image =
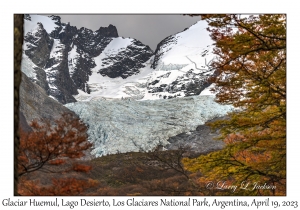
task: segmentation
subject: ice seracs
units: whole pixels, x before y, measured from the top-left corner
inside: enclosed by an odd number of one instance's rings
[[[65,106],[76,113],[89,127],[88,131],[89,139],[94,145],[93,155],[98,156],[135,151],[150,151],[156,148],[158,145],[165,146],[170,143],[167,140],[171,137],[184,132],[195,130],[197,126],[202,124],[211,119],[222,116],[233,109],[231,106],[225,106],[214,102],[214,96],[193,96],[191,97],[179,98],[167,100],[150,100],[144,101],[122,100],[100,100],[80,102],[66,104]]]

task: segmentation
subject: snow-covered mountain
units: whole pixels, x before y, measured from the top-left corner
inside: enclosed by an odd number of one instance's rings
[[[207,26],[205,22],[201,21],[179,33],[170,36],[161,41],[154,52],[147,46],[132,38],[119,37],[115,26],[101,27],[95,31],[83,27],[79,29],[67,23],[61,23],[59,16],[25,15],[25,23],[22,71],[33,81],[42,87],[49,96],[64,104],[77,101],[88,100],[95,100],[100,98],[115,99],[164,99],[197,95],[209,85],[208,79],[214,73],[208,69],[208,64],[212,60],[211,41],[205,29]]]
[[[145,151],[153,149],[158,146],[167,146],[170,138],[183,133],[188,133],[195,130],[197,126],[204,124],[208,120],[225,115],[233,108],[229,106],[223,106],[216,103],[208,88],[210,85],[209,78],[214,76],[214,72],[209,68],[209,64],[213,58],[212,49],[212,42],[206,30],[207,26],[205,22],[200,21],[179,33],[170,36],[161,41],[154,53],[148,46],[133,38],[119,37],[116,26],[100,27],[96,32],[83,27],[79,29],[67,23],[61,23],[59,16],[25,15],[23,57],[21,70],[27,75],[26,83],[20,85],[31,94],[28,87],[40,86],[41,97],[38,98],[38,111],[32,109],[31,105],[35,99],[28,101],[25,93],[21,100],[21,113],[28,123],[32,117],[47,117],[57,110],[63,111],[66,107],[76,113],[88,126],[89,140],[94,143],[93,154],[97,156],[121,152],[137,151],[141,150]],[[48,104],[43,102],[48,102],[46,95],[52,98]]]
[[[159,43],[156,50],[151,58],[144,63],[145,67],[139,69],[139,73],[129,76],[125,80],[118,77],[112,78],[99,75],[96,70],[101,64],[105,70],[102,59],[97,61],[97,68],[95,68],[88,84],[91,91],[89,95],[81,91],[75,98],[79,101],[95,100],[101,98],[115,98],[147,100],[160,99],[165,99],[198,95],[210,84],[208,80],[215,73],[209,67],[209,62],[213,59],[212,48],[212,42],[206,30],[206,22],[200,21],[181,32],[166,38]],[[105,51],[114,52],[112,56],[108,56],[108,62],[119,51],[109,46],[97,59],[100,59],[110,54]]]
[[[135,39],[119,37],[115,26],[101,27],[96,32],[83,27],[79,29],[68,24],[61,23],[59,16],[25,15],[25,23],[22,71],[33,81],[41,86],[52,97],[64,104],[77,101],[74,97],[81,91],[90,94],[91,90],[97,92],[99,85],[94,83],[95,77],[98,83],[97,77],[114,78],[126,78],[139,73],[141,68],[145,67],[145,62],[153,55],[153,51],[147,46]],[[104,89],[101,85],[99,89]]]
[[[206,30],[207,25],[205,21],[200,21],[181,32],[170,36],[161,41],[158,45],[155,54],[151,67],[156,70],[150,80],[148,80],[148,92],[153,96],[159,96],[159,98],[168,98],[190,96],[200,94],[202,90],[209,86],[208,78],[212,76],[214,72],[209,69],[209,62],[213,59],[212,48],[212,42]]]

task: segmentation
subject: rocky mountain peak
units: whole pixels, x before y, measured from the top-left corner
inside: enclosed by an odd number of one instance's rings
[[[27,20],[31,21],[31,16],[28,14],[24,14],[24,19]]]
[[[76,26],[71,26],[70,24],[66,24],[62,23],[63,28],[62,29],[59,33],[57,38],[61,40],[62,43],[68,45],[66,46],[71,46],[71,45],[74,40],[75,35],[76,35],[78,30]]]
[[[40,22],[37,23],[38,27],[38,29],[37,27],[38,32],[40,32],[44,30],[45,30],[42,23]]]
[[[89,100],[100,97],[115,98],[129,98],[151,100],[160,98],[165,99],[198,95],[210,84],[209,79],[213,75],[208,72],[207,65],[211,59],[211,51],[205,43],[199,38],[203,32],[206,26],[197,23],[181,32],[167,37],[159,43],[154,53],[148,46],[133,38],[119,37],[117,29],[112,23],[106,27],[101,27],[95,31],[82,27],[78,29],[68,23],[60,23],[60,16],[44,16],[33,15],[25,17],[26,32],[24,46],[25,55],[40,69],[32,71],[25,68],[29,75],[35,75],[32,79],[44,89],[51,96],[63,104],[73,102],[77,100]]]
[[[82,34],[86,36],[89,35],[93,34],[93,31],[90,29],[83,27],[81,27],[78,31],[79,34]]]
[[[118,37],[118,34],[117,29],[114,25],[110,24],[109,25],[108,27],[101,27],[96,31],[95,32],[98,36],[109,37]]]
[[[55,21],[53,22],[59,26],[61,26],[61,17],[59,16],[53,15],[48,16],[53,20]]]
[[[44,28],[42,23],[38,22],[35,30],[26,34],[24,38],[24,40],[26,43],[25,49],[25,53],[36,65],[40,67],[44,67],[48,60],[53,43],[53,40],[50,39],[49,35]]]
[[[156,68],[161,57],[164,53],[162,50],[162,49],[171,44],[174,43],[176,44],[176,37],[174,35],[170,35],[172,36],[169,36],[164,39],[158,44],[154,54],[155,54],[155,56],[153,62],[151,66],[151,68],[156,69]]]
[[[153,53],[149,47],[134,39],[118,37],[118,32],[116,27],[111,24],[106,27],[101,27],[96,31],[83,27],[78,29],[68,23],[62,23],[60,16],[53,16],[27,15],[25,21],[26,32],[24,42],[24,52],[29,58],[28,64],[32,61],[37,67],[31,70],[24,66],[24,72],[32,72],[27,75],[32,75],[32,81],[39,85],[52,97],[64,104],[77,101],[73,96],[78,94],[78,89],[88,94],[90,93],[90,87],[88,83],[91,79],[93,72],[100,76],[113,78],[120,77],[125,78],[140,73],[139,69],[145,66],[143,63],[150,59]]]

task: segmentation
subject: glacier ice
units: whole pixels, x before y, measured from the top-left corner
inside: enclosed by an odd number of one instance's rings
[[[122,100],[106,100],[104,99],[92,101],[79,102],[67,104],[65,106],[76,113],[88,127],[89,140],[95,145],[91,153],[97,157],[103,155],[129,152],[134,151],[151,151],[159,145],[164,146],[170,143],[167,141],[170,137],[178,134],[195,130],[197,126],[202,124],[211,119],[224,115],[232,110],[232,106],[219,104],[214,101],[214,96],[190,96],[192,97],[179,98],[164,100],[148,100],[144,101]]]

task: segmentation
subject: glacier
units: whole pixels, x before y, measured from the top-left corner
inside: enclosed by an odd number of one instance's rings
[[[125,100],[108,100],[102,99],[91,101],[79,102],[66,104],[65,106],[76,113],[88,127],[88,132],[89,140],[94,146],[91,154],[97,157],[110,154],[144,151],[150,151],[154,149],[158,146],[165,146],[169,144],[168,139],[178,134],[195,130],[198,125],[202,125],[207,121],[217,117],[223,116],[234,109],[232,106],[219,104],[214,101],[215,96],[209,95],[204,95],[200,96],[194,96],[182,98],[177,98],[166,100],[147,100],[143,101]]]

